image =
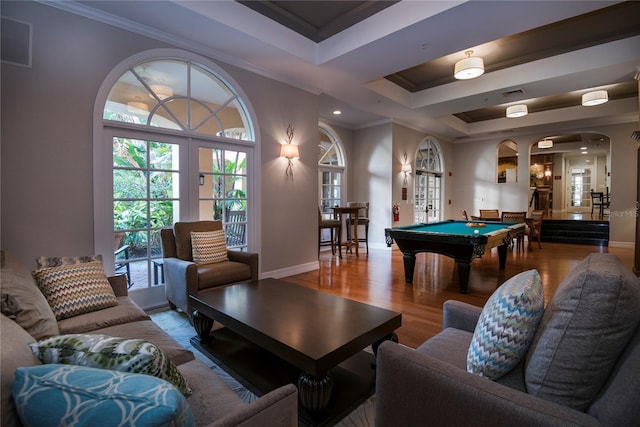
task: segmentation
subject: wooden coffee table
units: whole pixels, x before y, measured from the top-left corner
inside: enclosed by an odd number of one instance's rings
[[[361,303],[276,279],[264,279],[259,281],[236,284],[207,291],[197,296],[190,296],[194,326],[198,334],[191,342],[255,393],[262,394],[289,382],[297,382],[300,401],[300,414],[306,423],[313,425],[324,425],[341,418],[374,392],[375,380],[375,356],[363,350],[370,345],[375,349],[385,339],[397,340],[394,330],[401,326],[401,314],[388,310]],[[214,321],[220,322],[224,327],[211,332]]]

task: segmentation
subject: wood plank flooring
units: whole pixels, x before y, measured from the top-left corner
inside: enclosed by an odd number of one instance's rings
[[[534,268],[540,272],[545,289],[545,298],[547,303],[563,278],[582,260],[589,254],[595,252],[609,252],[617,255],[630,270],[633,266],[633,249],[551,243],[542,242],[542,250],[536,247],[532,250],[525,248],[524,254],[509,250],[505,270],[499,270],[498,254],[495,248],[481,258],[472,261],[469,283],[469,293],[465,295],[458,293],[458,276],[453,259],[442,255],[427,253],[418,254],[413,285],[405,284],[402,253],[394,246],[388,249],[370,249],[368,255],[362,246],[359,258],[353,254],[343,255],[342,259],[331,255],[330,249],[320,253],[320,269],[282,279],[287,281],[351,299],[400,312],[403,316],[401,328],[397,330],[400,342],[411,347],[416,347],[440,331],[442,324],[442,304],[449,299],[461,300],[481,307],[500,284],[517,273]]]

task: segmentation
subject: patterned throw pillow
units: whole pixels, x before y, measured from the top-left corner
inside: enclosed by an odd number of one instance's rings
[[[193,260],[197,264],[207,264],[221,262],[228,260],[227,252],[225,230],[215,230],[217,231],[201,232],[191,232],[191,239]]]
[[[19,418],[24,426],[46,425],[85,426],[124,426],[135,427],[194,426],[194,416],[184,396],[171,384],[163,380],[145,375],[112,371],[85,367],[62,365],[43,365],[32,367],[21,367],[15,370],[15,380],[13,384],[13,399]]]
[[[57,320],[60,320],[118,305],[118,301],[106,276],[101,262],[94,261],[85,263],[39,269],[33,272],[36,282],[49,304]]]
[[[102,262],[102,255],[89,255],[87,256],[65,257],[49,257],[43,256],[36,258],[37,269],[67,265],[71,265],[89,262],[94,261],[98,261]]]
[[[467,356],[467,371],[493,380],[497,379],[510,371],[524,358],[534,337],[544,311],[544,291],[539,273],[535,269],[520,273],[507,281],[495,291],[484,306],[474,332]]]
[[[161,349],[154,344],[141,339],[134,339],[120,338],[97,334],[70,334],[46,339],[30,345],[32,352],[45,364],[63,364],[74,365],[151,375],[169,381],[174,385],[186,396],[190,395],[191,391],[181,373]]]

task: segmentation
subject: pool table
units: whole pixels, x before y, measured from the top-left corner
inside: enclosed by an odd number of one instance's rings
[[[403,257],[405,273],[405,280],[408,284],[413,282],[416,254],[420,252],[430,252],[444,255],[454,258],[457,265],[461,293],[467,293],[471,261],[474,257],[479,258],[487,251],[498,246],[500,268],[505,268],[507,250],[516,236],[525,232],[525,223],[512,223],[469,221],[446,220],[438,222],[418,224],[385,229],[386,242],[388,247],[395,241],[398,247],[403,253]],[[480,224],[485,226],[468,226],[471,224]]]

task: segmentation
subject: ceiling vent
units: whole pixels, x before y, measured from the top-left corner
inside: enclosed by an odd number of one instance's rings
[[[526,92],[522,89],[513,89],[515,90],[506,91],[502,93],[502,96],[506,98],[519,95],[524,95],[525,93]]]

